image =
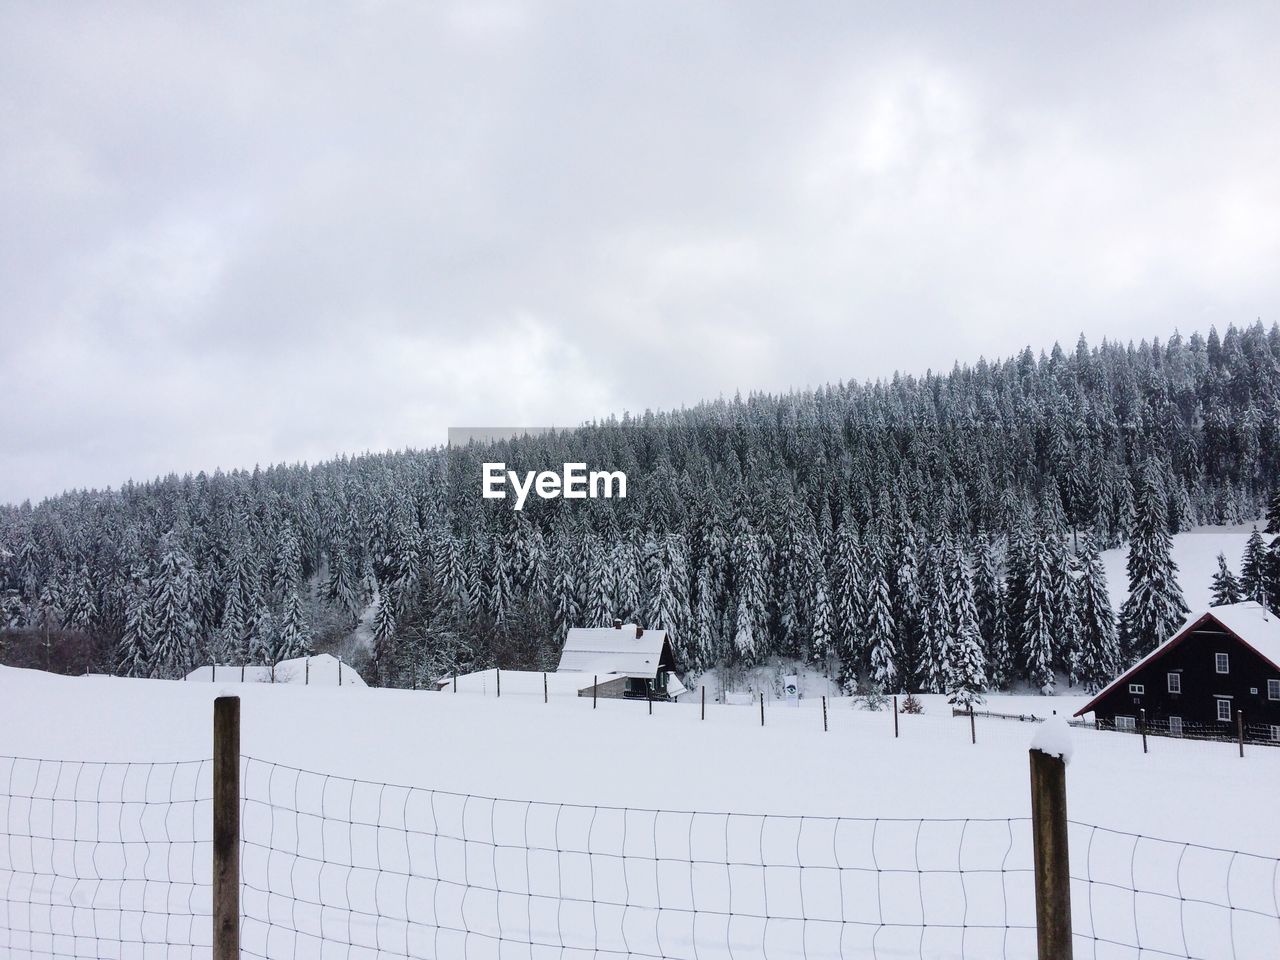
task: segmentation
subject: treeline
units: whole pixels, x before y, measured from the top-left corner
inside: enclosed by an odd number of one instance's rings
[[[1168,552],[1169,535],[1192,525],[1275,518],[1280,463],[1280,326],[1257,325],[1167,341],[1032,353],[937,374],[703,403],[691,409],[622,417],[565,431],[470,447],[341,458],[325,463],[168,478],[0,509],[0,642],[9,661],[40,662],[31,650],[71,644],[94,669],[170,677],[208,660],[268,662],[331,645],[352,632],[368,640],[364,671],[370,681],[407,686],[474,666],[534,667],[554,663],[567,626],[605,624],[617,617],[669,630],[686,669],[788,656],[826,662],[835,675],[885,687],[951,691],[960,699],[1020,682],[1047,688],[1059,678],[1093,687],[1160,640],[1186,611]],[[627,500],[530,500],[523,512],[480,496],[481,462],[505,461],[510,469],[558,469],[565,461],[627,472]],[[1131,596],[1120,612],[1110,608],[1097,551],[1129,541]],[[1262,585],[1275,603],[1280,548],[1262,542]]]

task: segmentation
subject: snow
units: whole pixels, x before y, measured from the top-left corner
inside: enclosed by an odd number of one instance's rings
[[[1210,608],[1209,612],[1225,626],[1274,664],[1280,666],[1280,619],[1257,602],[1247,601],[1239,603]],[[1184,629],[1195,619],[1190,618]]]
[[[1260,522],[1228,526],[1201,526],[1172,536],[1172,558],[1178,569],[1178,579],[1188,606],[1194,611],[1210,607],[1212,578],[1217,569],[1217,554],[1223,553],[1232,571],[1239,576],[1242,556],[1254,526],[1261,530],[1265,523]],[[1127,558],[1128,546],[1101,552],[1113,608],[1118,613],[1128,594]]]
[[[214,665],[200,667],[188,673],[185,680],[199,682],[275,684],[293,684],[353,688],[366,686],[364,680],[347,664],[328,654],[320,654],[311,656],[280,661],[274,667],[261,665]]]
[[[1054,716],[1037,726],[1037,729],[1031,740],[1030,749],[1055,757],[1061,758],[1065,764],[1070,764],[1073,751],[1073,739],[1071,729],[1064,717]]]
[[[147,895],[177,913],[208,894],[164,881],[187,868],[191,848],[169,845],[206,834],[207,805],[166,818],[160,806],[134,817],[74,818],[69,798],[100,794],[208,795],[207,764],[188,779],[103,781],[101,761],[184,761],[209,757],[212,698],[230,687],[241,697],[245,776],[244,933],[246,954],[312,960],[328,955],[377,956],[469,957],[589,957],[595,936],[602,951],[704,960],[761,955],[809,960],[895,956],[1034,957],[1034,935],[1014,931],[951,930],[947,923],[1031,923],[1028,770],[1028,724],[977,716],[977,745],[941,696],[923,697],[924,715],[898,715],[862,710],[846,697],[829,700],[827,733],[816,696],[793,706],[767,698],[764,727],[757,709],[697,703],[640,702],[518,696],[505,696],[288,685],[164,682],[0,669],[0,756],[95,761],[83,779],[59,764],[0,760],[0,823],[6,824],[8,855],[0,851],[0,946],[7,916],[30,929],[79,923],[82,940],[33,939],[32,954],[87,955],[129,895],[128,889],[66,881],[65,875],[111,869],[113,849],[147,838],[149,855],[127,863],[148,876]],[[1280,925],[1275,916],[1275,863],[1230,851],[1280,858],[1274,798],[1280,787],[1280,750],[1249,747],[1242,761],[1233,744],[1151,739],[1147,755],[1136,736],[1077,729],[1068,781],[1074,876],[1178,893],[1171,901],[1076,881],[1076,931],[1131,943],[1136,922],[1148,949],[1215,957],[1232,935],[1237,958],[1274,957],[1280,949]],[[1078,697],[991,696],[979,711],[1066,713]],[[6,870],[15,858],[59,866],[47,886]],[[27,832],[66,837],[71,830],[96,830],[108,840],[84,844],[23,839]],[[1239,909],[1231,920],[1218,908],[1184,906],[1191,897],[1220,903],[1227,892]],[[181,944],[199,922],[163,923]],[[1226,851],[1166,846],[1148,837],[1196,843]],[[7,793],[61,797],[60,801],[7,801]],[[693,896],[702,915],[692,925],[680,917]],[[323,931],[333,950],[293,931]],[[9,907],[4,901],[57,903],[56,908]],[[207,862],[195,859],[189,869],[205,884]],[[808,922],[750,919],[766,911],[770,917],[805,916]],[[530,939],[555,946],[538,950],[515,946]],[[1137,952],[1109,948],[1108,957],[1138,957]]]

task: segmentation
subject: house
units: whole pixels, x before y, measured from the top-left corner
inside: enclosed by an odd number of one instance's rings
[[[573,674],[592,679],[578,693],[582,696],[595,696],[607,698],[673,699],[686,691],[676,676],[673,650],[665,630],[649,630],[615,619],[613,627],[571,628],[568,632],[556,674]]]
[[[612,627],[569,629],[557,670],[550,673],[489,669],[455,677],[443,677],[436,683],[438,690],[479,693],[494,696],[505,695],[568,696],[611,698],[673,700],[686,690],[675,675],[675,663],[672,647],[665,631],[644,629],[618,620]]]
[[[1075,715],[1092,712],[1100,728],[1134,731],[1144,716],[1147,730],[1179,736],[1237,737],[1238,714],[1250,739],[1280,742],[1280,619],[1261,605],[1253,601],[1215,607],[1191,616],[1181,629],[1102,690]]]

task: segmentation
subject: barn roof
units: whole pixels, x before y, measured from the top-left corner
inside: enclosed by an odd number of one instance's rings
[[[621,627],[573,628],[569,630],[557,670],[561,672],[576,672],[602,675],[615,674],[652,679],[658,671],[667,637],[665,630],[640,629],[630,623]]]
[[[1079,716],[1091,711],[1098,702],[1122,684],[1135,672],[1163,655],[1193,630],[1208,621],[1213,621],[1247,645],[1280,670],[1280,618],[1255,601],[1245,601],[1240,603],[1211,607],[1207,610],[1192,614],[1172,636],[1138,661],[1105,687],[1074,715]]]

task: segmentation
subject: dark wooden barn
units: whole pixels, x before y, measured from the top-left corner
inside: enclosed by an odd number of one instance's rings
[[[1191,617],[1183,628],[1097,694],[1076,716],[1092,712],[1100,728],[1136,731],[1144,721],[1148,730],[1175,736],[1236,736],[1242,719],[1249,739],[1280,741],[1280,619],[1255,602],[1214,607]]]

